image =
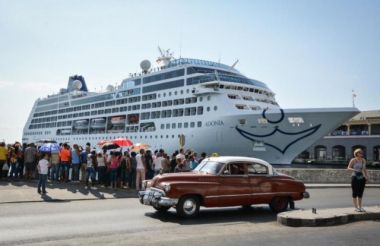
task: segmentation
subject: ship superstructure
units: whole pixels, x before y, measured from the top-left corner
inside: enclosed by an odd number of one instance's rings
[[[245,76],[232,66],[204,60],[184,58],[174,59],[169,51],[160,50],[161,56],[156,60],[164,65],[152,69],[148,60],[141,62],[141,73],[131,73],[129,78],[123,80],[119,87],[107,86],[105,92],[89,92],[83,76],[70,76],[67,89],[61,89],[60,94],[37,100],[23,130],[23,142],[31,142],[43,138],[50,138],[60,142],[78,143],[83,146],[89,141],[94,147],[100,140],[125,137],[135,143],[142,142],[149,144],[153,150],[162,148],[169,154],[180,148],[180,136],[184,135],[184,149],[193,149],[199,153],[204,151],[209,155],[214,152],[224,155],[232,155],[251,156],[263,159],[273,164],[289,164],[298,154],[333,130],[341,124],[359,113],[358,108],[282,109],[277,103],[274,92],[264,83]]]

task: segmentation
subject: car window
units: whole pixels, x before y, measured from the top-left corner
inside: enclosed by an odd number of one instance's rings
[[[222,172],[223,175],[243,175],[245,174],[244,167],[244,163],[229,163],[229,164],[225,166]]]
[[[195,171],[203,172],[211,174],[218,174],[223,167],[224,165],[224,163],[212,161],[202,161],[202,165],[198,165],[194,170]]]
[[[255,163],[252,163],[248,164],[248,174],[268,174],[268,170],[266,166],[261,164]]]

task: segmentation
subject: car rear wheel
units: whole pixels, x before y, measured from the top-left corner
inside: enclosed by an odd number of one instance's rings
[[[177,205],[176,206],[177,213],[183,218],[193,218],[197,216],[199,212],[200,205],[199,201],[197,197],[193,195],[187,195],[182,197],[181,197]]]
[[[165,206],[157,206],[153,205],[153,207],[156,211],[160,212],[164,212],[168,211],[171,207]]]
[[[279,213],[285,211],[287,209],[289,200],[288,199],[287,197],[274,197],[269,205],[272,211],[276,212],[274,213]]]

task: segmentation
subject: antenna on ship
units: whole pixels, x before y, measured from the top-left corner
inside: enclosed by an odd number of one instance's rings
[[[229,72],[231,72],[234,68],[236,64],[237,64],[239,60],[238,60],[230,67]]]
[[[160,53],[161,57],[158,58],[157,62],[161,62],[162,60],[164,63],[165,68],[169,63],[172,58],[173,58],[173,53],[175,52],[171,52],[170,54],[170,49],[165,50],[160,48],[158,45],[158,49]]]
[[[354,90],[352,90],[352,104],[354,108],[355,106],[354,100],[356,96],[356,94],[354,92]]]

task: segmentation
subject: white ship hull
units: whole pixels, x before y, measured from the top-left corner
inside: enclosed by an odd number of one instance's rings
[[[36,101],[24,129],[23,139],[42,138],[50,138],[60,142],[77,143],[82,146],[89,142],[94,146],[100,141],[106,139],[127,138],[136,143],[141,142],[149,144],[152,150],[163,148],[169,155],[180,148],[194,150],[199,154],[204,151],[209,156],[216,151],[220,155],[244,156],[255,157],[268,161],[273,164],[290,164],[294,158],[311,145],[331,132],[344,122],[350,119],[360,112],[357,108],[281,109],[275,101],[273,92],[262,82],[249,80],[237,71],[233,70],[236,76],[234,80],[225,82],[231,74],[215,76],[215,81],[186,85],[187,77],[196,76],[201,77],[202,72],[179,76],[184,82],[183,86],[173,83],[174,87],[160,91],[153,90],[149,93],[143,93],[143,89],[153,85],[159,89],[161,84],[165,83],[169,84],[171,80],[152,82],[147,86],[143,84],[138,84],[112,92],[88,94],[82,93],[79,99],[76,93],[68,93],[67,100],[61,95],[59,100],[48,99],[44,101]],[[91,123],[89,127],[89,133],[81,132],[74,135],[54,135],[60,127],[71,126],[70,120],[87,120]],[[46,129],[41,129],[42,125],[36,123],[41,117],[38,112],[54,110],[46,115],[57,115],[57,120]],[[64,118],[60,119],[59,110],[66,116],[72,114],[59,108],[72,108],[79,106],[88,108],[79,112],[86,114],[83,118],[70,119]],[[188,63],[180,64],[176,67],[168,68],[169,72],[182,67],[184,71],[193,65]],[[136,115],[136,121],[132,122],[121,119],[112,121],[112,117],[118,118],[123,117],[127,119],[131,114]],[[103,95],[109,105],[99,104],[103,102],[96,99]],[[181,147],[179,139],[180,134],[185,136],[185,144]],[[111,118],[110,122],[106,124],[97,120]],[[230,73],[229,68],[217,68],[223,72]],[[129,86],[134,83],[135,77],[127,80]],[[214,63],[209,66],[204,65],[208,70],[219,64]],[[107,108],[112,109],[115,113],[105,113]],[[142,79],[151,75],[143,74],[137,79]],[[244,83],[231,82],[237,80],[245,79]],[[73,126],[77,129],[87,129],[87,127],[80,128]],[[53,103],[49,107],[48,100]],[[88,104],[85,98],[89,98]],[[55,119],[49,119],[51,123]],[[113,127],[109,123],[117,126]]]

